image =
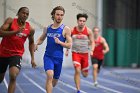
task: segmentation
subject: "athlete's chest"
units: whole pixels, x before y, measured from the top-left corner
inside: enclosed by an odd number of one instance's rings
[[[88,38],[88,36],[83,34],[74,34],[73,36],[72,34],[72,39],[76,39],[83,40],[87,40]]]
[[[26,26],[25,27],[21,32],[16,34],[15,37],[16,38],[27,38],[28,37],[30,33],[30,29]],[[11,26],[10,30],[11,28],[11,31],[15,31],[19,30],[19,26],[15,25]]]

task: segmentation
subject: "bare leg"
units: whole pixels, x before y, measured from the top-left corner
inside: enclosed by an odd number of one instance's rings
[[[14,93],[16,85],[16,79],[18,75],[20,70],[16,67],[14,66],[10,68],[9,71],[9,78],[10,80],[8,88],[8,93]]]
[[[53,79],[52,83],[53,85],[53,87],[55,87],[58,81],[58,79]]]
[[[80,75],[81,69],[76,67],[75,69],[75,73],[74,78],[77,90],[80,90]]]
[[[53,76],[54,74],[53,70],[49,70],[45,73],[47,74],[46,87],[46,92],[48,93],[52,93],[53,83],[52,85],[53,80]]]
[[[97,86],[98,82],[97,82],[98,70],[98,64],[93,64],[93,75],[94,85]]]
[[[86,71],[82,71],[82,73],[83,77],[87,77],[88,76],[88,72]]]

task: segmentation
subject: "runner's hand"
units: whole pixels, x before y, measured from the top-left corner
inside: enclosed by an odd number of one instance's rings
[[[65,56],[68,56],[69,52],[70,51],[66,49],[65,54]]]
[[[58,39],[60,38],[54,37],[55,43],[60,44],[62,42]]]
[[[37,49],[38,51],[38,45],[36,44],[34,44],[34,53]]]
[[[32,68],[35,68],[36,66],[36,65],[35,61],[31,61]]]
[[[24,27],[21,27],[15,32],[20,33],[24,30]]]
[[[90,50],[90,55],[93,56],[93,52],[94,51]]]

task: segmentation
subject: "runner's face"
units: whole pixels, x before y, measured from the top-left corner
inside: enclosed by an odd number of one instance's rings
[[[77,20],[78,26],[78,27],[83,28],[84,27],[86,22],[86,18],[82,17],[81,17]]]
[[[94,35],[97,36],[98,36],[100,30],[97,28],[95,28],[94,31]]]
[[[18,17],[22,22],[25,22],[27,19],[29,15],[29,9],[25,8],[24,8],[19,12]]]
[[[54,21],[57,23],[61,23],[63,19],[64,15],[64,12],[61,10],[56,10],[55,13],[54,17]]]

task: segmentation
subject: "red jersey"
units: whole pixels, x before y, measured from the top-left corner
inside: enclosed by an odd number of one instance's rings
[[[103,49],[104,49],[103,45],[101,41],[101,37],[98,37],[96,41],[95,39],[95,48],[93,53],[93,57],[99,59],[100,60],[104,59]]]
[[[30,33],[30,24],[27,22],[26,22],[24,30],[20,33],[14,35],[8,36],[3,37],[0,45],[0,57],[5,57],[18,56],[22,56],[24,52],[24,44],[26,40]],[[10,31],[17,31],[19,28],[17,21],[17,18],[15,18],[12,23],[10,29]]]
[[[79,34],[83,34],[88,36],[89,35],[87,29],[87,28],[86,26],[82,32],[80,32],[78,31],[76,27],[75,26],[72,32],[72,35]]]
[[[79,32],[78,30],[77,32],[76,26],[72,32],[72,39],[73,43],[72,46],[72,51],[75,52],[84,53],[88,53],[89,43],[88,45],[89,40],[88,35],[89,37],[88,31],[86,26],[83,31]]]

